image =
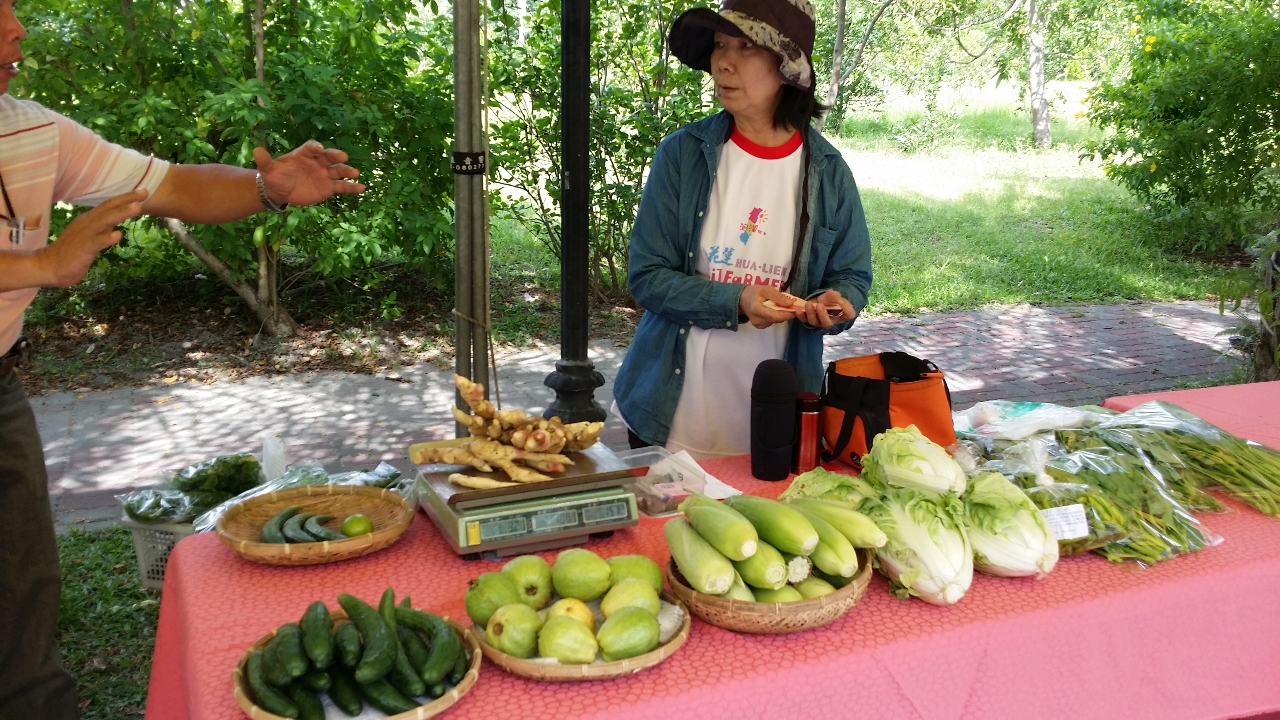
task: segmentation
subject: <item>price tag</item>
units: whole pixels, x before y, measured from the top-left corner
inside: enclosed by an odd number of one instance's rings
[[[1073,504],[1065,506],[1042,509],[1039,511],[1058,541],[1071,540],[1086,537],[1089,533],[1089,527],[1083,504]]]

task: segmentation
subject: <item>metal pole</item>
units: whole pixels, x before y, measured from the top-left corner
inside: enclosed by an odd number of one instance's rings
[[[457,373],[474,381],[486,383],[486,397],[490,388],[487,382],[489,304],[487,216],[486,163],[481,102],[480,13],[478,0],[457,0],[454,4],[454,40],[455,142],[452,166],[455,174],[455,302],[457,314],[455,318],[455,364]],[[456,433],[460,438],[468,433],[463,425],[456,424]],[[458,396],[454,401],[461,407],[466,407]]]
[[[561,124],[562,129],[561,236],[561,358],[543,383],[556,390],[556,400],[544,413],[545,417],[559,416],[564,422],[603,421],[607,413],[593,398],[594,389],[604,384],[604,379],[587,356],[590,171],[589,162],[590,103],[590,0],[563,0],[561,27],[562,93]]]

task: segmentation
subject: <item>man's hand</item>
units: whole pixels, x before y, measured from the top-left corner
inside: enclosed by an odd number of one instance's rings
[[[752,326],[763,329],[780,322],[786,322],[796,317],[795,313],[787,311],[772,310],[762,304],[767,300],[771,300],[780,307],[787,307],[790,303],[783,293],[774,287],[765,285],[746,285],[740,295],[739,302],[739,307],[742,313],[746,315]]]
[[[46,279],[41,285],[60,287],[67,287],[78,283],[84,276],[99,252],[119,242],[123,234],[115,227],[126,220],[139,216],[148,194],[144,188],[109,199],[75,218],[58,236],[56,241],[37,251],[36,255],[43,270],[42,274]]]
[[[259,147],[254,149],[254,158],[268,195],[278,205],[310,205],[320,202],[337,193],[357,194],[365,190],[365,185],[349,181],[359,176],[359,171],[345,164],[348,158],[347,152],[332,148],[326,149],[317,141],[311,140],[277,159],[273,159],[265,148]]]
[[[849,302],[837,290],[828,290],[821,295],[806,301],[803,313],[798,316],[801,321],[810,326],[823,329],[832,327],[835,323],[854,319],[857,313]],[[839,306],[842,312],[833,319],[826,308],[830,306]]]

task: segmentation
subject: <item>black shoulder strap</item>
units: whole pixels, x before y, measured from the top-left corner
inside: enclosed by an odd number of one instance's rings
[[[860,417],[863,421],[866,447],[870,447],[875,436],[890,429],[889,410],[889,399],[890,381],[860,377],[850,377],[836,374],[833,362],[828,367],[824,380],[823,404],[844,411],[840,432],[834,446],[830,452],[823,451],[822,460],[827,463],[844,453],[852,436],[855,419]]]
[[[886,378],[892,382],[909,382],[923,379],[928,373],[940,371],[931,361],[919,358],[904,352],[885,352],[880,354],[880,359]]]

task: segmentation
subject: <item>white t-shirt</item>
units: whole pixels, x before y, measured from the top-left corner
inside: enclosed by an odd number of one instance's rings
[[[141,187],[154,194],[168,171],[168,163],[106,141],[85,127],[34,102],[21,100],[4,93],[0,98],[0,177],[12,208],[12,219],[0,219],[0,252],[41,249],[46,243],[50,226],[50,211],[53,203],[64,200],[81,205],[95,206],[108,199]],[[23,311],[36,296],[37,289],[30,288],[0,293],[0,354],[7,352],[21,333]],[[10,210],[0,198],[0,213],[9,218]],[[20,239],[11,229],[20,224],[23,229]]]
[[[735,130],[723,147],[700,239],[697,274],[714,282],[780,286],[786,281],[793,258],[799,214],[802,152],[799,132],[784,146],[769,148],[756,145]],[[742,322],[737,330],[688,327],[683,387],[666,446],[671,453],[686,450],[696,459],[743,454],[750,451],[750,391],[755,369],[763,360],[783,358],[790,323],[779,323],[762,330]]]

